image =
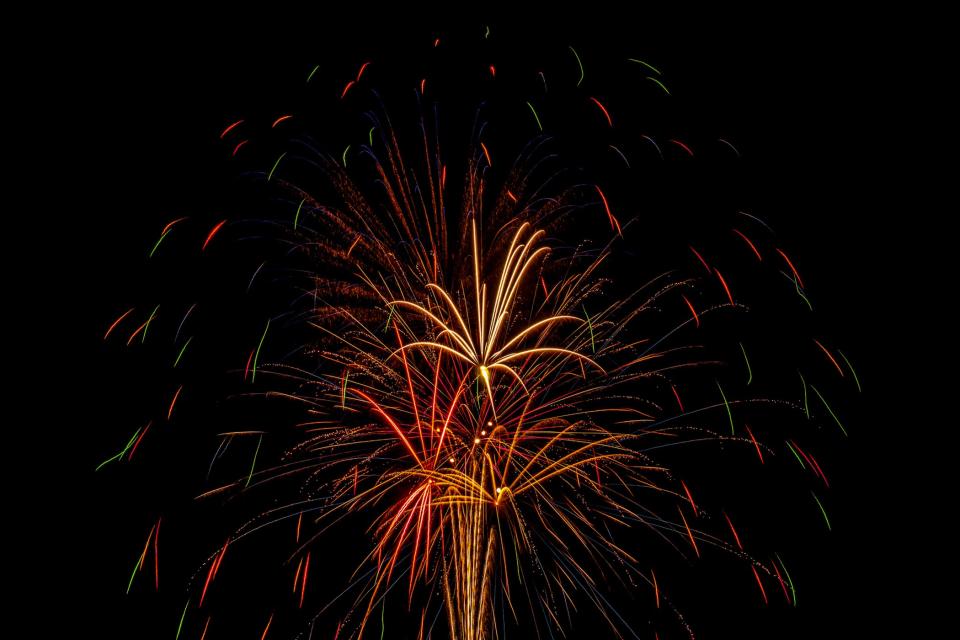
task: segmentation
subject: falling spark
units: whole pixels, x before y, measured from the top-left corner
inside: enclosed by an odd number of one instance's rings
[[[750,425],[745,425],[745,427],[751,440],[755,447],[758,456],[762,464],[764,464],[764,459],[760,447],[749,426]]]
[[[271,181],[274,174],[281,161],[285,156],[287,152],[283,152],[277,159],[273,165],[267,177],[267,182]]]
[[[683,513],[682,509],[678,505],[678,511],[680,515],[685,528],[689,539],[696,553],[697,557],[700,557],[700,553],[695,539]]]
[[[306,588],[307,579],[310,563],[310,552],[308,551],[305,562],[301,586],[300,593],[300,599],[298,607],[302,609]]]
[[[688,153],[689,157],[693,157],[694,155],[691,149],[684,143],[678,140],[674,139],[669,139],[668,141],[678,146]]]
[[[134,311],[135,307],[132,307],[119,316],[110,326],[104,335],[103,340],[105,341],[120,322],[130,314]]]
[[[126,589],[126,593],[129,594],[133,581],[138,571],[142,569],[153,535],[156,525],[153,525],[149,533],[142,553],[138,558],[131,575]]]
[[[662,75],[662,72],[650,64],[644,61],[637,59],[632,58],[628,58],[628,61],[640,64],[656,73],[658,75]]]
[[[667,88],[661,81],[656,78],[649,76],[645,78],[653,82],[657,85],[664,91],[667,96],[671,95],[670,91]]]
[[[675,398],[680,409],[681,413],[686,413],[684,408],[678,392],[677,391],[675,386],[671,385],[671,389]]]
[[[691,505],[694,511],[694,515],[698,515],[698,509],[687,486],[682,480],[681,483],[687,498]]]
[[[631,168],[629,162],[623,152],[617,147],[611,144],[609,148],[619,155],[624,162],[628,169]]]
[[[177,631],[175,636],[175,640],[178,640],[181,632],[182,628],[190,602],[190,600],[188,599],[183,610],[181,617],[178,624]]]
[[[174,395],[169,406],[167,416],[167,420],[170,420],[176,403],[179,396],[183,388],[183,385],[180,385]]]
[[[211,230],[207,236],[202,246],[201,251],[205,250],[211,241],[221,228],[222,228],[226,221],[226,218],[215,225]]]
[[[228,126],[223,131],[219,136],[221,140],[231,131],[238,126],[244,122],[244,120],[240,119]]]
[[[580,77],[576,85],[578,88],[584,80],[585,75],[584,68],[579,55],[575,49],[571,45],[569,48],[575,57],[575,58],[580,70]]]
[[[811,494],[816,502],[823,517],[827,527],[828,531],[832,530],[830,522],[826,512],[820,500],[815,493],[811,491]]]
[[[765,604],[769,604],[765,589],[758,573],[755,566],[751,566],[754,575],[758,585],[761,591],[762,596]]]
[[[258,437],[258,441],[253,458],[248,476],[244,488],[248,487],[253,476],[260,447],[262,440],[262,434]]]
[[[799,284],[800,288],[805,289],[802,279],[793,264],[789,257],[781,249],[777,248],[776,251],[783,257],[794,276]]]
[[[742,552],[743,546],[741,542],[738,534],[733,524],[728,515],[724,511],[724,517],[734,537],[734,539],[738,547]]]
[[[827,402],[823,396],[817,388],[811,384],[810,387],[816,394],[821,401],[844,435],[844,436],[848,436],[847,432],[843,425],[833,410]]]
[[[265,627],[261,636],[260,640],[265,640],[270,627],[271,626],[274,614],[272,612]]]
[[[173,368],[177,368],[178,365],[182,357],[188,346],[192,340],[193,336],[190,336],[187,340],[183,345],[178,354],[173,364]]]
[[[651,574],[655,595],[656,608],[660,609],[660,594],[658,585],[655,574],[653,570],[651,570]]]
[[[130,449],[127,459],[128,461],[131,460],[137,448],[149,429],[153,422],[151,419],[143,429],[139,436],[136,440],[133,445]]]
[[[487,163],[487,165],[492,167],[492,163],[491,159],[490,154],[486,146],[483,142],[480,142],[480,145],[486,159]]]
[[[858,392],[862,392],[862,390],[857,374],[852,365],[848,359],[842,351],[838,349],[838,352],[844,361],[852,375],[856,384]]]
[[[148,255],[148,258],[153,258],[154,254],[159,246],[163,240],[167,235],[170,231],[164,231],[152,248]]]
[[[751,240],[743,233],[737,229],[733,229],[734,233],[735,233],[743,239],[757,257],[758,261],[762,261],[762,256],[759,251]]]
[[[706,261],[698,251],[693,247],[689,246],[690,249],[698,259],[706,270],[708,274],[713,273],[711,268]]]
[[[270,326],[270,320],[268,319],[265,329],[262,335],[254,354],[253,358],[253,362],[251,378],[251,382],[255,382],[257,367],[259,356],[260,351]]]
[[[724,144],[734,151],[734,152],[738,158],[742,156],[741,155],[740,153],[736,148],[736,147],[726,140],[722,138],[718,138],[718,141]]]
[[[753,377],[752,373],[752,369],[745,349],[741,341],[739,344],[747,368],[748,374],[748,379],[746,384],[750,385]]]
[[[298,222],[302,207],[306,200],[306,198],[302,198],[297,208],[294,219],[293,225],[293,229],[296,230]]]
[[[731,306],[735,304],[730,290],[725,279],[719,270],[715,270],[716,273],[725,291]]]
[[[688,307],[690,311],[695,322],[695,326],[699,328],[700,326],[700,321],[699,316],[696,311],[693,305],[685,295],[681,295],[682,298]]]
[[[662,161],[664,159],[662,151],[659,146],[653,138],[645,134],[640,136],[650,142],[654,147],[657,151]]]
[[[803,404],[806,417],[809,420],[811,416],[810,415],[808,400],[807,385],[804,378],[802,374],[798,372],[801,380],[803,391]]]
[[[534,117],[539,130],[542,132],[543,128],[539,117],[536,110],[530,101],[526,103]]]
[[[731,434],[735,433],[734,423],[731,409],[721,385],[717,382],[717,387],[720,392],[723,403],[727,413],[731,430]]]
[[[617,232],[622,238],[622,233],[620,225],[617,219],[613,215],[610,209],[608,201],[600,187],[595,185],[596,190],[600,196],[606,213],[611,224],[611,228]]]
[[[611,128],[613,127],[612,119],[606,107],[597,99],[593,97],[590,97],[590,100],[594,102],[602,112]]]
[[[814,341],[816,344],[826,355],[837,370],[842,378],[845,374],[837,361],[827,348],[818,340],[814,339]]]

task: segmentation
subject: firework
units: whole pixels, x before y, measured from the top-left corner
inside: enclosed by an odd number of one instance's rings
[[[458,640],[504,637],[512,623],[526,617],[543,638],[568,627],[571,611],[588,602],[620,637],[638,637],[632,619],[615,603],[611,591],[648,592],[647,605],[672,611],[674,624],[691,631],[651,566],[666,552],[696,559],[717,549],[740,562],[765,604],[777,593],[795,604],[793,582],[779,556],[762,559],[746,550],[730,516],[715,518],[664,452],[709,443],[746,451],[762,465],[791,456],[827,487],[827,478],[816,458],[791,437],[765,443],[759,410],[780,412],[796,422],[828,417],[845,436],[846,429],[820,389],[804,379],[785,396],[744,396],[744,387],[755,384],[756,353],[733,337],[737,383],[718,380],[718,362],[702,356],[698,333],[719,316],[740,314],[749,308],[728,261],[690,246],[686,268],[635,282],[611,267],[631,233],[641,233],[634,215],[619,208],[614,187],[574,179],[560,167],[547,137],[535,137],[510,168],[479,123],[462,158],[446,156],[435,112],[422,107],[413,126],[394,123],[378,97],[366,114],[365,137],[323,154],[305,141],[269,156],[255,178],[285,211],[267,226],[290,258],[286,270],[258,258],[245,292],[277,283],[260,273],[281,271],[296,292],[284,313],[268,315],[237,358],[248,393],[291,404],[302,416],[281,457],[264,450],[275,428],[223,430],[207,476],[234,442],[250,445],[245,470],[204,489],[197,499],[227,502],[262,491],[274,503],[235,529],[190,579],[176,635],[192,623],[206,636],[212,617],[189,614],[208,605],[228,548],[268,527],[289,527],[295,544],[288,557],[294,601],[310,631],[319,620],[341,638],[384,635],[388,599],[405,603],[419,638],[446,636]],[[370,542],[362,561],[330,601],[313,602],[309,593],[330,530],[360,519],[354,540]],[[754,264],[780,271],[809,306],[800,272],[757,217],[745,213],[727,251],[742,251]],[[581,100],[586,119],[614,132],[622,119],[612,100],[587,93],[589,60],[570,45],[573,72],[550,80]],[[168,311],[145,304],[127,309],[106,323],[104,341],[146,342],[150,325]],[[549,129],[546,73],[529,72],[536,98],[517,97],[517,112],[534,119],[532,136]],[[199,253],[208,257],[236,238],[231,218],[218,217],[197,229]],[[332,91],[342,104],[371,93],[378,61],[367,61]],[[201,339],[180,337],[197,304],[180,311],[170,361],[178,372],[197,356]],[[697,159],[693,143],[638,134],[631,143],[662,161],[672,153]],[[231,159],[249,142],[254,123],[237,118],[218,135]],[[671,97],[658,67],[631,57],[621,62],[652,86],[658,100]],[[165,422],[185,421],[193,388],[178,382],[165,405]],[[156,261],[192,223],[180,216],[165,226],[147,254]],[[859,380],[846,355],[816,339],[812,344],[840,376]],[[129,577],[128,592],[153,548],[155,583],[159,589],[158,519]],[[132,460],[152,421],[97,467]],[[283,113],[262,124],[273,136],[299,125],[299,113]],[[604,144],[630,170],[630,145]],[[817,514],[831,527],[821,492],[810,491]],[[297,344],[285,358],[273,344],[295,334]],[[496,82],[506,65],[486,65],[484,80]],[[420,101],[429,84],[423,77],[409,80]],[[811,416],[808,387],[825,410]],[[305,81],[315,87],[319,67],[313,65]],[[265,639],[275,620],[272,610],[261,632]],[[741,152],[721,138],[726,154]],[[464,169],[453,181],[451,165]]]

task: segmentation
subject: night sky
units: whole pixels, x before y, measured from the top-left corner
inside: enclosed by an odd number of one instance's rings
[[[267,270],[250,295],[245,292],[256,265],[277,257],[255,241],[230,255],[217,243],[244,241],[244,231],[225,227],[203,256],[198,247],[218,220],[276,215],[244,176],[266,168],[284,146],[267,128],[278,115],[295,113],[295,128],[336,158],[350,141],[364,141],[367,127],[338,93],[364,60],[400,131],[408,130],[415,88],[427,76],[427,99],[438,101],[445,148],[452,157],[467,142],[478,102],[490,99],[491,150],[505,161],[537,134],[524,104],[538,68],[550,68],[550,92],[574,95],[577,70],[569,45],[583,57],[586,91],[608,105],[617,131],[630,140],[631,171],[612,155],[597,153],[606,125],[596,109],[582,103],[540,114],[583,179],[602,180],[625,218],[638,217],[617,268],[624,281],[692,263],[687,244],[712,246],[747,262],[730,230],[742,209],[765,219],[796,261],[814,305],[812,316],[789,298],[764,300],[774,309],[726,338],[782,346],[804,366],[822,366],[810,339],[817,336],[843,349],[857,367],[864,393],[833,391],[851,437],[838,437],[824,420],[815,440],[831,483],[827,492],[782,462],[780,472],[744,470],[746,456],[720,464],[702,452],[715,474],[703,474],[702,498],[740,513],[755,549],[782,554],[797,586],[798,608],[787,605],[775,583],[767,582],[771,605],[764,607],[748,569],[717,552],[691,564],[663,545],[659,577],[698,638],[867,637],[909,606],[910,581],[899,576],[905,561],[888,559],[910,510],[891,470],[900,423],[887,409],[886,372],[895,369],[875,336],[889,277],[908,256],[887,253],[891,232],[879,211],[892,206],[892,182],[873,108],[883,100],[882,74],[868,63],[877,47],[865,37],[851,42],[851,24],[811,18],[770,17],[754,28],[735,18],[695,33],[677,21],[624,19],[596,14],[583,21],[572,15],[556,26],[483,17],[449,22],[434,18],[403,29],[384,21],[296,20],[182,28],[179,19],[73,35],[69,95],[83,124],[71,132],[67,162],[84,176],[66,216],[73,259],[69,269],[73,346],[81,352],[80,399],[68,412],[81,427],[64,441],[72,475],[60,497],[75,514],[58,524],[57,554],[69,555],[70,578],[43,596],[49,607],[78,607],[68,623],[74,631],[109,638],[173,638],[187,597],[186,581],[243,517],[276,499],[266,494],[220,507],[196,504],[219,431],[295,422],[286,405],[236,403],[236,378],[267,317],[291,294]],[[271,638],[291,638],[308,627],[289,592],[289,569],[278,570],[290,549],[286,528],[229,553],[211,600],[211,638],[259,638],[272,611]],[[360,521],[326,534],[314,555],[317,607],[344,584],[365,535]],[[642,638],[683,638],[673,618],[654,612],[646,586],[612,594]],[[160,303],[155,340],[132,350],[122,346],[135,323],[123,326],[122,338],[104,344],[103,333],[113,320],[132,305],[142,314]],[[160,516],[160,593],[154,593],[152,566],[124,590],[150,528]],[[165,436],[144,443],[131,464],[92,470],[149,420]],[[215,310],[198,316],[183,364],[173,371],[171,337],[190,301]],[[235,160],[220,134],[227,125],[241,118],[260,127]],[[613,637],[586,605],[573,619],[571,638]],[[662,69],[670,98],[618,62],[638,57]],[[384,638],[414,638],[417,632],[398,605]],[[170,234],[152,262],[145,257],[168,221],[189,215],[180,235]],[[797,369],[758,345],[753,360],[754,370]],[[180,638],[199,639],[206,614],[190,609]],[[832,527],[829,533],[809,497],[812,486],[823,496]],[[332,639],[337,616],[319,618],[314,637]],[[661,143],[662,162],[640,143],[645,132]],[[174,420],[165,420],[170,397],[183,384]],[[450,53],[438,59],[431,44],[438,36]],[[787,376],[770,380],[772,391],[793,384]],[[695,154],[689,159],[669,138],[685,141]],[[264,441],[263,461],[282,453]],[[496,83],[482,73],[489,63],[496,65]],[[730,141],[742,155],[738,159],[718,139]],[[596,225],[569,230],[588,237]],[[738,351],[716,354],[737,364]],[[237,456],[237,474],[252,452]],[[527,637],[523,624],[507,637]]]

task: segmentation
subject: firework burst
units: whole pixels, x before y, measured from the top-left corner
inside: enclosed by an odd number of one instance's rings
[[[794,585],[780,557],[761,559],[746,551],[731,517],[713,518],[661,452],[709,443],[754,452],[760,463],[777,454],[791,455],[826,485],[828,481],[815,456],[791,438],[776,446],[757,438],[743,416],[758,408],[808,420],[815,399],[841,430],[845,428],[819,389],[801,377],[803,398],[735,397],[717,379],[715,361],[704,358],[693,333],[716,316],[745,311],[727,277],[695,247],[689,255],[699,274],[664,273],[638,285],[608,267],[636,226],[600,185],[573,180],[542,135],[528,145],[511,167],[493,177],[494,147],[478,124],[462,158],[446,157],[436,116],[421,106],[411,145],[377,96],[368,112],[368,139],[337,153],[321,153],[305,138],[271,158],[257,176],[293,218],[268,225],[292,265],[283,272],[299,293],[288,310],[265,321],[247,356],[241,378],[275,401],[291,403],[302,418],[282,456],[264,459],[261,447],[271,430],[224,431],[210,469],[233,441],[255,441],[247,471],[203,490],[202,499],[228,501],[257,491],[271,494],[274,504],[237,528],[192,577],[181,626],[193,604],[203,608],[229,548],[268,526],[295,528],[295,546],[288,558],[296,607],[313,611],[306,626],[336,617],[335,638],[382,636],[387,598],[404,601],[420,639],[445,634],[455,640],[505,637],[511,623],[528,617],[543,638],[568,627],[572,610],[589,601],[619,637],[638,637],[630,617],[612,601],[611,590],[649,591],[648,606],[672,610],[676,624],[693,634],[651,570],[653,552],[640,537],[692,558],[719,549],[747,566],[765,603],[776,593],[795,603]],[[313,602],[307,593],[328,531],[360,518],[367,524],[356,536],[370,543],[362,561],[330,602]],[[789,288],[809,305],[800,274],[786,252],[743,229],[733,235],[758,262],[776,260]],[[146,315],[134,307],[109,322],[103,340],[145,341],[159,308]],[[342,102],[368,91],[377,63],[364,62],[337,92]],[[249,142],[242,119],[226,125],[220,136],[235,158]],[[231,234],[227,219],[206,226],[199,251],[208,253]],[[160,520],[151,529],[128,584],[158,552]],[[133,458],[152,421],[98,467]],[[616,121],[606,100],[585,94],[582,101],[612,130]],[[653,90],[670,95],[658,68],[631,58],[625,63],[644,70]],[[840,375],[857,375],[844,354],[815,341]],[[297,335],[292,356],[267,358],[264,344]],[[684,385],[715,390],[713,401],[684,407]],[[180,365],[193,338],[178,340],[195,305],[178,321],[174,369]],[[166,225],[150,252],[151,260],[167,237],[189,223],[181,217]],[[565,81],[579,88],[586,74],[579,52],[569,49],[578,71]],[[171,395],[165,419],[179,414],[178,399],[191,392],[181,384]],[[273,118],[270,130],[291,126],[296,113]],[[754,381],[748,350],[737,342],[749,379]],[[541,115],[531,101],[522,100],[535,122],[542,129]],[[687,143],[668,139],[683,155],[696,155]],[[530,76],[547,93],[546,76],[539,71]],[[608,147],[630,168],[629,158],[616,144]],[[745,213],[739,224],[766,225]],[[417,83],[417,98],[424,101],[426,80]],[[260,262],[247,287],[249,291],[266,263]],[[320,175],[323,187],[302,186]],[[654,139],[643,134],[659,155],[665,155]],[[455,184],[451,165],[463,167]],[[829,527],[822,502],[812,496]]]

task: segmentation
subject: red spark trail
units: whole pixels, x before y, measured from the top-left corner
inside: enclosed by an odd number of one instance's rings
[[[795,277],[801,288],[801,289],[805,288],[801,277],[790,259],[781,249],[777,248],[777,252],[782,256],[788,265]]]
[[[735,304],[733,300],[732,295],[726,281],[719,270],[715,270],[716,273],[719,279],[722,284],[731,305]]]
[[[220,135],[221,140],[232,130],[244,122],[244,120],[240,119],[235,122],[224,129],[224,130]]]
[[[180,386],[175,393],[170,403],[167,415],[167,420],[170,420],[176,403],[179,396],[183,388],[183,385]]]
[[[840,366],[837,361],[827,348],[818,340],[814,339],[814,341],[817,345],[827,356],[841,375],[841,377],[845,377],[843,370]]]
[[[694,537],[690,528],[682,511],[678,505],[678,511],[680,514],[687,533],[690,541],[695,551],[697,556],[700,557],[699,550]]]
[[[104,335],[103,340],[106,340],[118,324],[131,313],[134,311],[135,307],[131,307],[131,308],[119,316],[110,326]]]
[[[594,102],[599,108],[603,113],[608,123],[611,128],[613,128],[612,119],[606,107],[597,99],[593,97],[590,97],[590,100]]]
[[[687,145],[680,141],[674,139],[670,139],[669,141],[679,146],[684,150],[692,157],[694,156],[692,151]]]
[[[595,185],[595,187],[602,200],[605,210],[611,224],[611,228],[616,230],[618,234],[622,236],[622,233],[620,225],[616,218],[612,214],[606,197],[600,187]]]
[[[724,511],[724,516],[728,525],[729,525],[731,532],[732,532],[737,545],[740,550],[743,550],[743,546],[741,542],[737,532],[731,520],[728,515]]]
[[[148,422],[148,423],[132,447],[127,459],[131,460],[135,452],[141,441],[144,437],[152,424],[152,420]]]
[[[202,246],[201,251],[205,250],[210,242],[213,238],[226,222],[226,218],[218,223],[212,228]]]
[[[757,571],[756,572],[756,567],[751,565],[751,568],[758,584],[760,588],[763,599],[765,604],[768,604],[768,599],[763,585],[759,575]]]
[[[689,246],[690,250],[692,251],[702,264],[706,270],[708,274],[712,272],[711,268],[706,261],[698,251],[693,247]]]
[[[757,441],[751,431],[749,425],[745,425],[748,433],[756,449],[756,451],[761,462],[761,464],[764,464],[764,461],[761,450]]]
[[[685,410],[679,395],[677,391],[675,386],[671,385],[671,388],[678,405],[680,409],[681,413],[685,413]]]
[[[696,324],[696,328],[700,326],[700,322],[699,317],[694,307],[690,301],[689,301],[685,295],[682,295],[682,297],[691,312]]]
[[[762,257],[760,253],[752,241],[743,233],[737,229],[733,229],[734,233],[738,235],[745,241],[756,256],[759,261],[762,261]]]

